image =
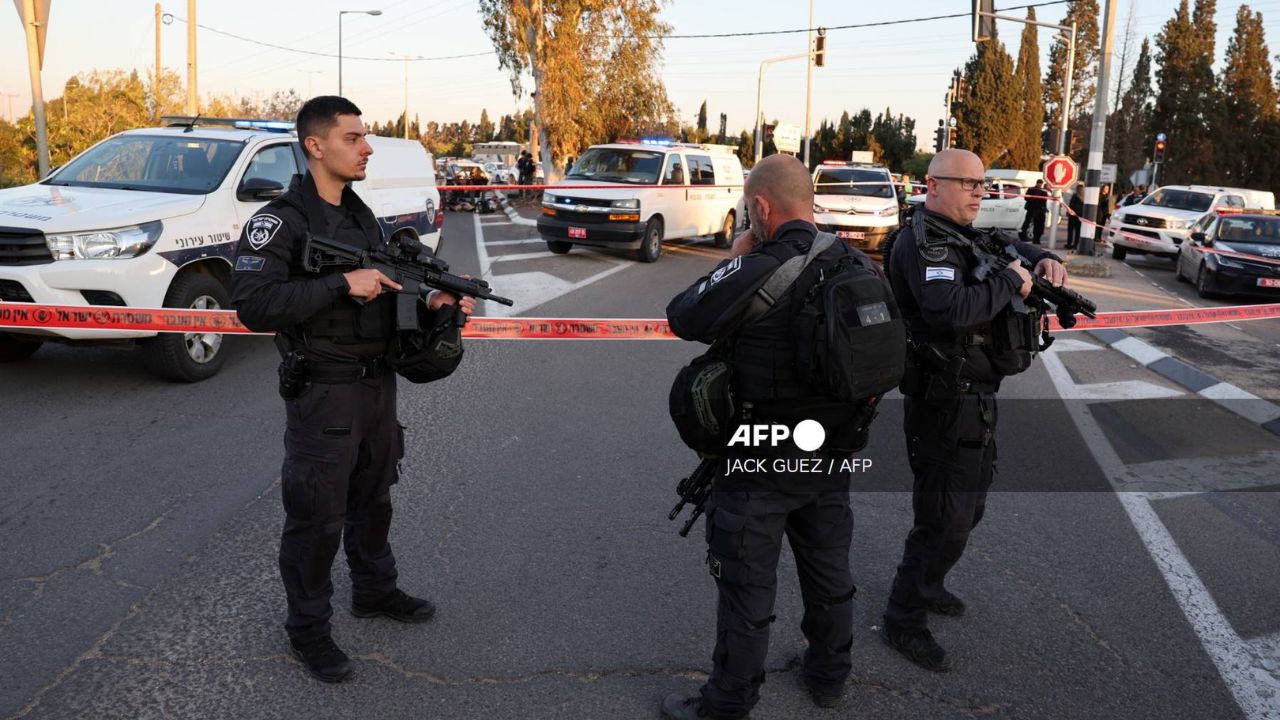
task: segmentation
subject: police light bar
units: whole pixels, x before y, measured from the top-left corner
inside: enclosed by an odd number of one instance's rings
[[[293,132],[296,128],[296,123],[289,121],[259,119],[203,117],[197,116],[162,116],[161,120],[171,127],[185,127],[189,129],[198,126],[214,126],[231,127],[239,129],[256,130],[275,132]]]
[[[1242,214],[1246,212],[1255,212],[1253,211],[1247,211],[1243,208],[1225,207],[1220,207],[1216,209],[1216,214],[1220,215],[1237,214]]]
[[[235,127],[245,129],[254,129],[278,132],[290,132],[296,129],[296,124],[291,121],[249,120],[235,121]]]

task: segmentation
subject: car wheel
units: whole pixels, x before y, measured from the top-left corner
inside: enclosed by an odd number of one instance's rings
[[[159,377],[178,382],[199,382],[215,375],[224,363],[223,335],[215,333],[162,333],[157,337],[144,342],[143,350],[148,369]],[[164,307],[206,310],[229,309],[229,297],[226,289],[216,278],[197,272],[184,272],[175,278],[165,298]]]
[[[659,218],[655,217],[650,219],[646,226],[640,248],[636,252],[636,256],[639,261],[645,263],[655,262],[660,257],[663,235],[663,221]]]
[[[1196,282],[1197,294],[1202,298],[1213,298],[1216,294],[1212,289],[1212,276],[1205,266],[1201,265],[1198,272]]]
[[[714,235],[714,246],[718,248],[727,248],[731,246],[734,234],[735,216],[733,212],[729,212],[726,216],[722,225],[722,230]]]
[[[27,358],[39,349],[44,342],[40,340],[32,340],[17,336],[5,334],[0,334],[0,363],[19,361]]]
[[[572,249],[572,243],[560,241],[547,240],[546,244],[549,251],[555,254],[567,254]]]
[[[1111,254],[1113,259],[1120,260],[1124,260],[1127,253],[1127,249],[1117,244],[1113,244]]]
[[[1177,260],[1175,267],[1175,277],[1178,282],[1185,283],[1190,283],[1189,279],[1184,276],[1182,269],[1182,264],[1180,260]]]

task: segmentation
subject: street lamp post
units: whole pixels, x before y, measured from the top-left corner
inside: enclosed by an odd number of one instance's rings
[[[377,16],[382,14],[382,10],[364,10],[356,11],[344,10],[339,12],[338,55],[338,76],[339,82],[338,95],[342,96],[343,89],[342,74],[342,16],[345,14],[363,14]]]

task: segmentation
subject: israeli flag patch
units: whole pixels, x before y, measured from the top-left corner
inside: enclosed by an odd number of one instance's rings
[[[927,267],[925,274],[925,282],[939,280],[954,281],[955,277],[955,269],[950,267]]]
[[[282,223],[278,217],[268,214],[259,214],[249,220],[246,235],[250,245],[255,250],[260,250],[271,241]]]

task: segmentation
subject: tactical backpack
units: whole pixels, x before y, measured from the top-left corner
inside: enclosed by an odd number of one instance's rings
[[[792,326],[796,344],[797,373],[800,379],[822,394],[843,402],[853,403],[880,395],[897,386],[902,379],[906,361],[906,327],[887,281],[870,266],[871,260],[842,246],[839,251],[824,253],[814,264],[818,276],[795,306]]]

